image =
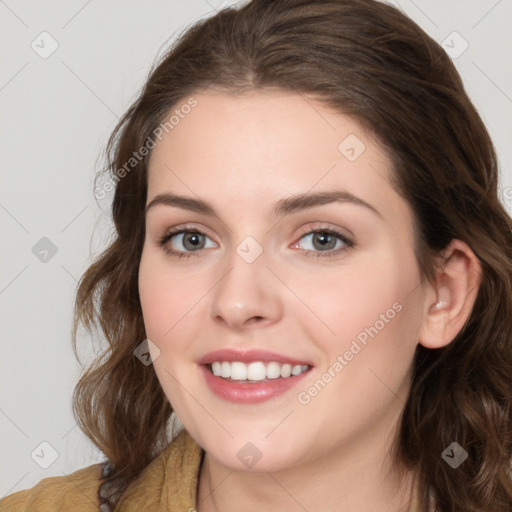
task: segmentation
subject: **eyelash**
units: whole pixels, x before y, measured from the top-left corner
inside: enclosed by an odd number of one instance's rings
[[[344,247],[333,250],[325,251],[315,251],[303,249],[297,249],[303,251],[306,256],[316,258],[327,258],[337,256],[343,252],[355,247],[355,243],[349,239],[343,234],[337,230],[332,228],[318,228],[313,230],[306,230],[299,236],[299,241],[307,235],[319,233],[333,235],[338,238],[344,243]],[[188,252],[169,249],[166,245],[174,236],[181,234],[199,234],[208,237],[208,235],[193,225],[171,229],[157,241],[157,245],[163,249],[170,256],[181,258],[186,258],[198,256],[201,250]]]

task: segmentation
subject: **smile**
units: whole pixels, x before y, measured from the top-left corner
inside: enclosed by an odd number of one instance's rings
[[[259,361],[247,364],[240,361],[216,361],[210,364],[210,370],[214,376],[220,377],[234,381],[255,382],[260,382],[268,380],[283,378],[288,378],[291,376],[296,376],[308,370],[309,365],[292,365],[288,363],[281,364],[281,363],[274,361],[266,363]]]
[[[311,372],[313,366],[306,361],[263,350],[250,350],[246,351],[227,349],[213,352],[206,355],[198,361],[200,369],[204,377],[207,386],[213,394],[225,401],[243,404],[253,404],[265,401],[283,394],[292,388]]]

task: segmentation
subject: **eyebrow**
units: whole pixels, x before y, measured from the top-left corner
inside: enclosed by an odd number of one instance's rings
[[[296,195],[277,201],[273,207],[272,212],[272,216],[285,216],[295,212],[332,203],[349,203],[364,207],[369,210],[382,219],[382,214],[372,205],[347,191],[341,190],[334,190],[325,192],[307,193]],[[213,207],[203,200],[193,198],[169,193],[156,195],[146,207],[146,214],[152,208],[158,205],[168,206],[181,208],[208,216],[218,216]]]

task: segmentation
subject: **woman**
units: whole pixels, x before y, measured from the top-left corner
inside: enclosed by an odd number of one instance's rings
[[[75,328],[101,326],[110,347],[82,378],[75,389],[74,405],[78,423],[109,461],[11,495],[1,505],[1,510],[51,510],[73,506],[73,510],[252,510],[509,511],[512,504],[511,453],[512,255],[511,221],[497,197],[498,168],[492,142],[451,61],[441,47],[396,9],[375,1],[254,0],[242,8],[225,10],[187,30],[152,72],[140,96],[124,116],[110,140],[110,180],[116,184],[113,212],[117,238],[83,276],[78,290]],[[169,444],[174,416],[185,428]]]

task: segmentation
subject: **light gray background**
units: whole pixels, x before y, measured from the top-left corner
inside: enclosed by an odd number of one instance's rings
[[[232,2],[209,0],[154,0],[142,2],[84,0],[56,1],[0,0],[1,31],[0,116],[1,173],[0,206],[1,237],[0,293],[2,356],[0,360],[0,497],[34,485],[44,477],[63,475],[100,460],[102,456],[86,439],[75,423],[71,412],[71,394],[81,368],[72,352],[70,338],[73,300],[77,281],[109,237],[109,196],[98,203],[93,196],[93,180],[101,151],[118,119],[135,98],[155,57],[166,47],[168,42],[194,21]],[[498,149],[503,172],[501,186],[507,209],[512,210],[512,150],[509,138],[512,131],[511,1],[507,0],[400,0],[393,2],[454,54],[464,49],[464,39],[470,45],[455,61],[470,95],[482,115]],[[45,236],[57,247],[57,253],[43,262],[31,250]],[[59,44],[55,52],[46,58],[40,56],[51,49],[52,38]],[[39,35],[46,30],[52,37]]]

